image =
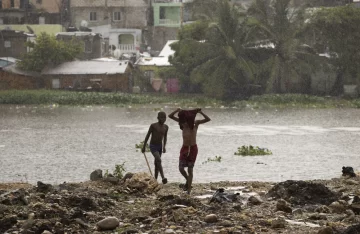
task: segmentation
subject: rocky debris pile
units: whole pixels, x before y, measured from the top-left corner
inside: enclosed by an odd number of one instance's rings
[[[55,234],[74,233],[116,233],[120,234],[137,233],[159,234],[168,233],[205,233],[209,234],[218,233],[232,234],[237,233],[291,233],[295,234],[310,233],[327,234],[325,233],[344,234],[356,233],[359,229],[360,215],[354,208],[359,201],[360,185],[355,183],[349,184],[347,179],[320,181],[315,183],[300,181],[288,181],[276,184],[255,182],[221,182],[209,184],[193,184],[193,193],[191,197],[179,189],[177,182],[164,185],[158,184],[156,180],[146,173],[129,173],[121,180],[109,181],[102,177],[95,180],[81,183],[65,183],[58,185],[52,185],[40,182],[35,186],[5,187],[0,184],[0,233],[51,233]],[[324,190],[329,197],[325,199]],[[318,194],[321,199],[313,198]],[[335,188],[338,192],[332,192]]]
[[[335,201],[339,198],[339,194],[332,191],[328,188],[322,184],[304,181],[297,181],[290,180],[276,184],[268,193],[267,196],[272,197],[277,199],[281,198],[295,205],[319,204],[328,205]]]

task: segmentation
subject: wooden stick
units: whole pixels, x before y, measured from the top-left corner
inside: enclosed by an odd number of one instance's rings
[[[153,176],[151,169],[146,156],[145,152],[143,153],[148,167],[150,172],[151,176]]]

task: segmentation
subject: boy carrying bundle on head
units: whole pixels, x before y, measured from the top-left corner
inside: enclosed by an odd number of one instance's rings
[[[191,188],[193,177],[193,170],[197,156],[198,150],[196,141],[197,131],[199,125],[210,121],[211,120],[207,115],[202,112],[200,108],[193,110],[182,110],[179,108],[171,113],[168,117],[174,120],[179,123],[179,126],[182,131],[183,145],[180,151],[179,164],[179,170],[186,180],[186,182],[183,188],[189,195],[191,192]],[[195,120],[195,118],[198,113],[202,115],[205,118],[201,120]],[[186,166],[188,168],[188,172],[184,171]],[[178,117],[175,116],[176,113],[178,113]]]

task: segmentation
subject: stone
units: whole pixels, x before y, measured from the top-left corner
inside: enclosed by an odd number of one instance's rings
[[[332,228],[330,227],[325,227],[321,229],[320,229],[317,234],[334,234],[334,232]]]
[[[135,189],[138,191],[145,192],[143,193],[151,194],[157,192],[161,189],[161,185],[158,184],[154,177],[153,178],[150,174],[143,172],[139,172],[141,173],[136,173],[130,178],[126,180],[125,181],[124,187],[127,187],[131,189]]]
[[[170,228],[171,229],[166,229],[165,232],[165,234],[169,234],[174,233],[176,232],[174,230]]]
[[[119,220],[115,217],[108,217],[100,221],[96,224],[98,228],[102,231],[111,230],[113,230],[119,226]]]
[[[260,197],[254,196],[250,196],[248,200],[251,204],[255,205],[259,205],[263,203],[262,199]]]
[[[292,209],[288,203],[283,199],[279,199],[277,202],[276,206],[276,210],[279,211],[283,211],[287,213],[292,213]]]
[[[51,234],[53,233],[47,230],[46,230],[41,233],[43,234]]]
[[[90,180],[93,181],[101,180],[103,178],[102,171],[101,169],[98,169],[94,171],[90,174]]]
[[[302,216],[304,212],[303,211],[301,208],[296,208],[298,209],[294,209],[292,212],[293,215],[298,216]]]
[[[271,221],[271,227],[274,228],[285,228],[286,222],[284,218],[278,217],[280,218],[275,219]]]
[[[205,222],[208,223],[214,223],[218,221],[218,218],[216,214],[210,214],[205,217]]]
[[[224,220],[222,221],[217,225],[220,226],[227,227],[231,227],[235,225],[230,221],[228,220]]]
[[[332,213],[343,213],[346,209],[344,205],[337,201],[334,202],[329,205],[330,210],[331,208]]]

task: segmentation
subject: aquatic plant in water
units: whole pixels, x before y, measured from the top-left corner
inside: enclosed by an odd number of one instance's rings
[[[213,158],[209,158],[205,161],[201,164],[205,164],[211,162],[221,162],[222,157],[220,156],[216,156]]]
[[[234,153],[234,155],[247,156],[265,155],[271,155],[272,153],[271,151],[265,148],[261,148],[257,146],[253,146],[251,145],[247,146],[243,145],[244,146],[238,147],[238,151]]]

